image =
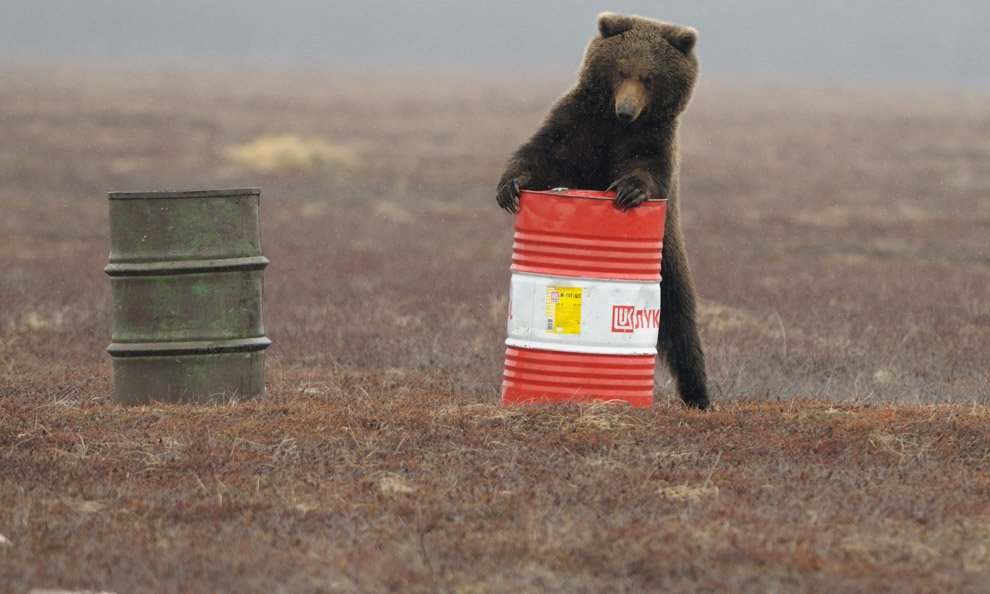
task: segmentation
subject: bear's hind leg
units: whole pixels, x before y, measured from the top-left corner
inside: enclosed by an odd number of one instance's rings
[[[658,349],[666,358],[667,364],[677,384],[679,395],[687,405],[704,410],[710,405],[708,393],[704,357],[697,328],[696,311],[696,298],[691,275],[681,242],[679,231],[675,225],[668,225],[668,235],[664,241],[661,290],[661,315],[658,344]]]

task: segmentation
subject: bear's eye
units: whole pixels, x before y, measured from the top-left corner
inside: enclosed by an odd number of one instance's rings
[[[653,82],[653,77],[649,75],[644,75],[640,77],[641,82],[645,84],[649,84]]]

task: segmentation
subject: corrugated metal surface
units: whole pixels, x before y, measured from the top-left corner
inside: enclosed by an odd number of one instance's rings
[[[626,280],[660,281],[663,233],[666,209],[666,201],[649,201],[629,211],[620,211],[611,204],[615,194],[608,192],[569,190],[565,192],[524,190],[520,194],[520,210],[516,217],[511,271],[566,276]]]
[[[625,402],[635,407],[650,407],[653,401],[655,355],[594,355],[508,347],[506,353],[502,403],[507,404],[529,404],[615,400]]]

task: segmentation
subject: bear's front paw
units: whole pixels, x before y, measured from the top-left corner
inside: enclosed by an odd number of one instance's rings
[[[608,189],[610,191],[615,191],[617,195],[614,201],[615,207],[621,210],[628,210],[641,204],[650,197],[645,183],[637,177],[633,176],[629,176],[620,179],[613,183]]]
[[[499,206],[511,213],[517,213],[520,205],[519,200],[520,192],[519,177],[507,179],[500,183],[497,190],[497,201]]]

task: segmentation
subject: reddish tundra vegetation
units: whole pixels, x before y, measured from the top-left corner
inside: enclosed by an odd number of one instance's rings
[[[8,63],[0,67],[0,375],[0,592],[61,587],[122,592],[401,591],[985,591],[990,577],[990,107],[987,95],[942,90],[770,86],[703,79],[682,124],[682,224],[697,283],[714,408],[705,414],[682,407],[665,370],[658,370],[655,408],[637,411],[606,405],[508,409],[498,404],[512,219],[494,205],[495,178],[508,154],[531,130],[566,81],[397,72],[270,73]],[[110,303],[106,190],[262,186],[268,337],[268,398],[222,406],[114,405],[109,356]]]

